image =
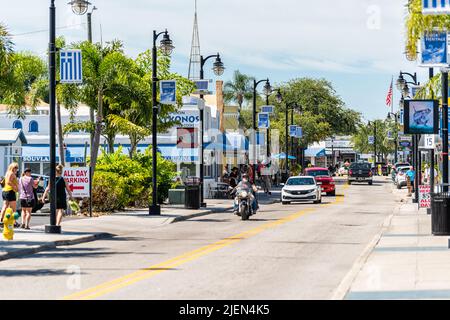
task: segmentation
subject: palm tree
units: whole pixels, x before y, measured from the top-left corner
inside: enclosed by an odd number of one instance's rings
[[[253,86],[252,88],[253,77],[251,77],[242,73],[238,70],[235,70],[232,81],[227,81],[224,86],[224,97],[225,103],[229,103],[236,102],[239,106],[239,110],[241,110],[244,102],[248,102],[252,100],[253,94]]]
[[[12,83],[11,74],[11,62],[13,51],[13,43],[11,40],[11,38],[6,26],[0,22],[0,92],[4,92],[8,88],[13,87]]]

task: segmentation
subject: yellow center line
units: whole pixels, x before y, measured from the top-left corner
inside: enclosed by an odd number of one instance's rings
[[[170,259],[158,264],[148,267],[118,278],[65,297],[64,300],[83,300],[94,299],[107,294],[154,276],[158,274],[175,268],[181,265],[194,260],[211,253],[244,240],[261,233],[266,230],[271,229],[295,220],[309,213],[316,211],[318,209],[306,209],[299,212],[277,220],[275,221],[266,223],[233,236],[218,241]],[[344,196],[338,196],[335,201],[330,203],[321,205],[320,207],[326,207],[344,202]],[[350,186],[345,185],[344,191]]]

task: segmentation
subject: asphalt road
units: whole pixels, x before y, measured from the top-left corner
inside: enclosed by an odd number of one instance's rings
[[[0,280],[4,289],[0,293],[1,299],[227,299],[329,299],[367,245],[380,230],[385,218],[392,213],[395,203],[388,182],[380,178],[373,186],[363,185],[338,186],[338,197],[324,198],[324,204],[264,205],[258,215],[245,223],[229,213],[216,214],[160,227],[133,236],[97,241],[40,253],[17,259],[0,262]]]

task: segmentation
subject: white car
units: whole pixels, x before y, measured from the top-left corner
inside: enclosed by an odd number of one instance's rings
[[[406,173],[408,170],[409,172],[410,167],[398,167],[397,169],[397,173],[395,177],[395,183],[397,187],[397,189],[400,189],[405,186],[405,187],[407,186]]]
[[[290,177],[287,181],[285,185],[282,189],[281,196],[281,200],[283,205],[289,204],[292,202],[301,202],[312,201],[317,204],[322,203],[322,190],[321,185],[317,183],[314,177],[310,176],[297,176],[295,177]]]

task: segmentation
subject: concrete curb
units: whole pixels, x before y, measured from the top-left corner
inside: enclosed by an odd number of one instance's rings
[[[401,202],[393,211],[393,213],[387,217],[384,221],[380,232],[376,235],[374,237],[366,247],[353,265],[350,271],[346,275],[338,286],[333,293],[330,300],[344,300],[354,281],[364,266],[373,250],[379,242],[384,232],[388,229],[391,224],[393,217],[400,212],[400,208],[404,205]]]
[[[37,253],[48,250],[55,249],[62,246],[70,246],[102,239],[111,238],[115,236],[115,235],[107,233],[98,233],[78,238],[69,240],[58,240],[44,244],[40,245],[33,246],[28,248],[20,249],[5,253],[0,255],[0,261],[4,261],[7,260]]]

